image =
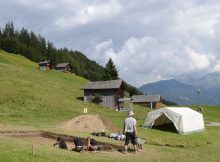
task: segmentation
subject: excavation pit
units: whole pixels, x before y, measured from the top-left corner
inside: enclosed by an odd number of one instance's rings
[[[76,137],[77,136],[72,136],[50,132],[42,131],[0,131],[0,134],[3,135],[8,136],[33,142],[33,143],[44,144],[48,145],[53,146],[54,142],[55,144],[56,142],[57,137],[61,137],[66,143],[69,151],[71,149],[71,145],[74,138],[78,138],[82,140],[84,143],[85,145],[86,138]],[[107,152],[113,151],[117,151],[121,152],[123,149],[123,147],[121,146],[116,145],[98,141],[97,140],[97,144],[101,146],[99,151],[109,151]],[[86,148],[86,147],[84,144],[84,148]]]

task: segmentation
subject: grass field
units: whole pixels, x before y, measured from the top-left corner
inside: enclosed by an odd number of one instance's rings
[[[80,98],[84,95],[80,88],[89,81],[85,79],[77,76],[54,71],[40,71],[37,64],[19,55],[10,54],[0,50],[0,129],[1,130],[43,130],[80,136],[84,137],[88,136],[89,132],[77,132],[61,130],[55,127],[59,123],[73,118],[82,114],[83,108],[87,106],[89,114],[99,114],[105,121],[113,124],[117,130],[121,130],[123,121],[125,114],[92,104],[84,103]],[[118,152],[110,153],[89,153],[81,154],[57,149],[44,144],[35,143],[36,147],[36,154],[33,158],[31,154],[31,146],[33,142],[15,138],[0,135],[0,161],[62,161],[75,161],[79,162],[90,161],[98,161],[102,162],[107,161],[159,161],[201,161],[206,162],[211,161],[215,162],[220,161],[219,148],[220,138],[220,127],[206,127],[206,131],[200,133],[196,133],[188,135],[181,135],[168,131],[142,129],[141,127],[149,110],[135,105],[134,110],[138,125],[138,133],[140,137],[147,139],[147,144],[144,145],[144,150],[135,155],[132,154],[124,155]],[[205,123],[212,122],[220,122],[220,106],[203,106]],[[109,139],[101,138],[97,140],[109,142]],[[8,127],[1,127],[4,123]],[[192,108],[197,109],[193,105]]]

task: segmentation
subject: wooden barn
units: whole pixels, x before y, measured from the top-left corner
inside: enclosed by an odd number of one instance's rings
[[[42,62],[39,62],[39,67],[42,71],[43,70],[55,69],[55,67],[53,63],[51,62],[53,61],[46,61]]]
[[[68,63],[60,63],[56,65],[55,69],[62,72],[68,73],[72,73],[72,66]]]
[[[156,109],[160,108],[161,98],[161,96],[159,95],[135,95],[133,96],[132,97],[132,101],[135,105],[136,104],[143,106],[148,106],[152,109]]]
[[[86,85],[82,88],[84,91],[84,102],[91,102],[97,96],[101,96],[101,99],[100,104],[109,108],[111,108],[115,109],[121,106],[119,102],[119,98],[123,98],[124,97],[124,93],[125,87],[124,82],[121,80],[112,80],[108,81],[103,81],[91,82]]]

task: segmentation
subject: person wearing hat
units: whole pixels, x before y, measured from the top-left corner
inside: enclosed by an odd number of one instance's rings
[[[123,134],[125,134],[125,148],[124,153],[128,152],[127,151],[128,145],[131,140],[132,145],[133,143],[134,148],[134,152],[136,153],[137,147],[136,140],[135,140],[137,136],[137,132],[136,125],[137,123],[135,118],[133,118],[134,113],[133,111],[129,111],[128,114],[128,116],[124,121]]]

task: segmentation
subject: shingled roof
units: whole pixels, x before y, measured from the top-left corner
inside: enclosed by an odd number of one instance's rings
[[[60,63],[56,65],[56,68],[63,68],[69,65],[69,63]]]
[[[107,81],[102,81],[90,82],[83,87],[82,89],[84,90],[88,90],[103,89],[118,89],[121,85],[123,81],[121,80],[111,80]]]
[[[159,95],[136,95],[132,96],[132,102],[139,102],[137,103],[144,102],[157,102],[161,100],[161,96]]]

